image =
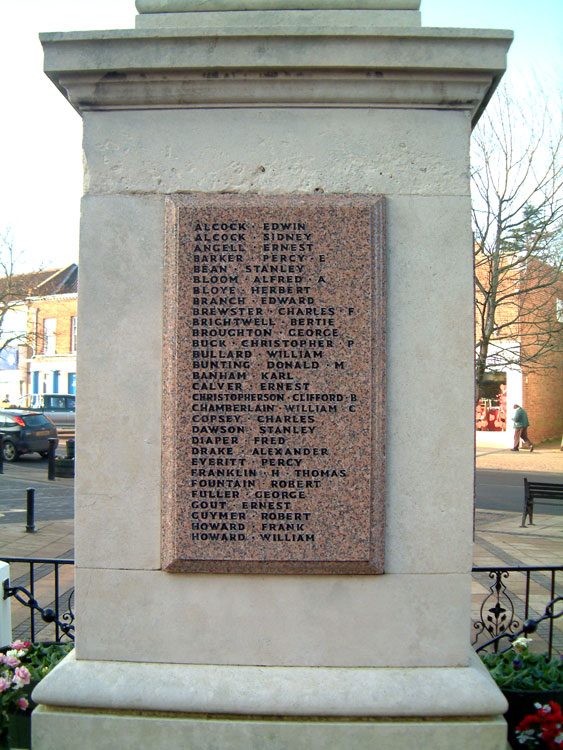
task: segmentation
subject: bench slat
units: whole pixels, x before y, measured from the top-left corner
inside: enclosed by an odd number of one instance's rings
[[[549,483],[536,483],[528,482],[524,485],[529,495],[534,494],[541,495],[543,494],[553,496],[563,496],[563,484]]]
[[[563,500],[563,483],[530,482],[527,478],[524,478],[524,503],[521,526],[525,527],[526,516],[528,516],[530,525],[533,524],[533,519],[534,501],[542,505],[547,505],[558,506],[559,502],[548,502],[551,501]]]

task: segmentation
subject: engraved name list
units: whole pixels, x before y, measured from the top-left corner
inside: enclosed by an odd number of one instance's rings
[[[364,196],[301,197],[213,196],[174,197],[168,200],[165,304],[163,416],[163,567],[171,572],[354,573],[382,573],[383,519],[384,401],[383,200]]]

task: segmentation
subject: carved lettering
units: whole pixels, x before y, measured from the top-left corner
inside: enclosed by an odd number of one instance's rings
[[[382,236],[382,214],[379,199],[339,196],[259,198],[254,196],[184,197],[169,199],[168,275],[166,282],[163,504],[163,560],[171,571],[382,572],[382,542],[374,543],[376,528],[383,535],[382,453],[374,464],[374,451],[383,451],[383,444],[374,447],[374,436],[383,434],[384,401],[379,397],[374,409],[373,393],[382,395],[383,369],[372,353],[376,323],[383,314],[383,282],[373,260],[383,263],[383,243],[374,245],[374,236]]]

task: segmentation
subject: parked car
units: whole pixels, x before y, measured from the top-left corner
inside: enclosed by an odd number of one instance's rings
[[[3,437],[3,461],[11,462],[17,460],[21,454],[36,452],[45,458],[48,454],[49,438],[57,438],[56,448],[58,444],[57,430],[54,424],[45,414],[12,408],[0,410],[0,433]]]
[[[75,430],[75,394],[56,394],[46,393],[44,394],[29,394],[20,398],[19,408],[42,412],[61,430]]]

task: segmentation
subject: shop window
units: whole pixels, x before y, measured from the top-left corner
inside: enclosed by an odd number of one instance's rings
[[[506,373],[502,372],[489,372],[484,375],[483,382],[479,390],[479,396],[476,408],[476,429],[480,431],[506,431],[507,409]]]

